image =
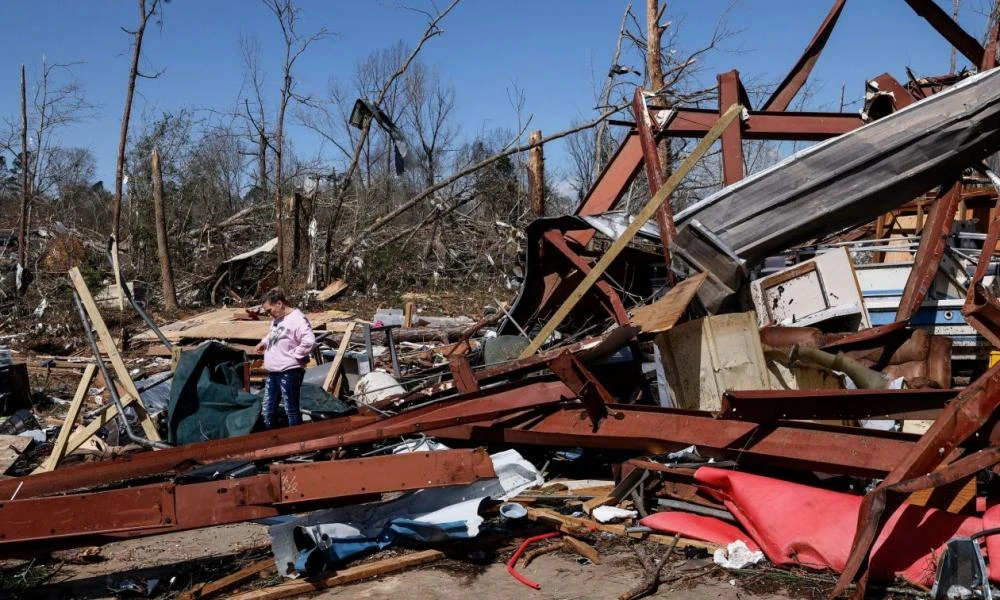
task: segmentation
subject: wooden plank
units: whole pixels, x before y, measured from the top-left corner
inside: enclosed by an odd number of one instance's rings
[[[743,108],[736,103],[728,109],[676,171],[637,215],[621,236],[611,244],[608,250],[594,266],[521,354],[520,358],[527,358],[535,354],[548,337],[553,333],[587,292],[603,275],[607,269],[630,243],[636,234],[664,203],[727,127],[742,114]]]
[[[328,392],[332,389],[334,381],[338,374],[342,363],[350,342],[355,323],[351,322],[347,327],[337,351],[323,384],[323,389]]]
[[[118,414],[117,406],[111,405],[103,412],[96,417],[89,423],[71,434],[66,446],[64,455],[68,455],[84,444],[88,439],[94,435],[104,426],[108,424],[113,423]],[[133,403],[133,399],[130,395],[126,394],[121,396],[121,401],[124,407],[126,407]]]
[[[125,308],[125,296],[123,287],[127,283],[121,280],[121,272],[119,260],[119,251],[116,238],[112,235],[112,246],[111,250],[112,258],[112,266],[114,271],[115,283],[117,287],[117,301],[120,312],[124,312]]]
[[[324,288],[317,296],[317,300],[321,302],[325,302],[339,295],[348,287],[348,283],[341,279],[337,279]]]
[[[697,293],[707,277],[707,273],[699,273],[678,284],[667,292],[664,296],[653,303],[636,308],[632,312],[631,325],[639,327],[644,333],[660,333],[668,330],[675,325]]]
[[[255,562],[231,574],[211,582],[197,585],[179,595],[179,600],[206,600],[245,582],[270,568],[275,568],[274,557]]]
[[[600,564],[600,558],[597,550],[588,544],[572,536],[567,535],[562,538],[566,544],[572,551],[596,564]]]
[[[31,437],[12,435],[0,435],[0,473],[5,473],[19,457],[32,441]]]
[[[245,308],[239,309],[219,309],[199,314],[187,319],[163,325],[159,330],[173,343],[186,338],[195,339],[211,339],[212,337],[238,339],[262,339],[271,325],[268,319],[253,319]],[[322,330],[338,332],[343,331],[344,324],[335,322],[345,321],[351,317],[351,313],[338,310],[330,310],[305,314],[315,330]],[[152,332],[146,331],[131,338],[135,342],[155,342],[159,339]]]
[[[145,435],[150,441],[160,441],[160,437],[154,425],[148,415],[141,401],[141,396],[129,374],[128,370],[100,313],[78,268],[74,267],[68,272],[76,290],[108,357],[117,378],[118,382],[135,401],[134,407]]]
[[[340,570],[333,576],[290,581],[273,587],[230,596],[234,600],[276,600],[358,581],[423,565],[445,558],[445,553],[435,550],[425,550]]]
[[[65,456],[67,452],[67,444],[77,419],[91,382],[97,370],[96,364],[88,364],[81,378],[50,455],[33,473],[52,471]]]
[[[408,328],[412,327],[414,310],[415,310],[414,303],[412,302],[405,302],[404,307],[404,312],[402,328]]]

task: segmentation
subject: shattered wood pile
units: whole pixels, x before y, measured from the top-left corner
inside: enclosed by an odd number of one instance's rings
[[[981,160],[1000,150],[1000,72],[995,68],[996,28],[988,51],[964,42],[982,72],[904,86],[885,74],[874,79],[864,116],[787,112],[844,5],[838,0],[798,65],[762,109],[753,110],[735,72],[720,75],[719,110],[649,108],[641,90],[636,93],[635,125],[574,216],[537,219],[527,230],[525,281],[516,299],[477,320],[423,316],[412,303],[360,320],[336,309],[308,315],[321,343],[305,379],[319,394],[304,425],[267,431],[253,427],[260,406],[245,351],[265,335],[269,324],[246,309],[222,309],[159,327],[134,339],[175,357],[174,373],[147,388],[133,379],[77,272],[72,274],[82,321],[100,337],[49,458],[31,475],[0,480],[0,555],[11,557],[266,518],[286,517],[270,527],[273,557],[186,591],[187,599],[227,593],[266,571],[310,576],[236,597],[280,598],[436,561],[460,544],[509,544],[508,572],[527,587],[557,584],[532,580],[525,567],[539,554],[565,551],[596,565],[605,541],[639,539],[665,547],[658,553],[637,549],[644,581],[621,597],[638,598],[679,577],[686,562],[712,552],[710,564],[731,570],[765,564],[839,574],[833,593],[863,593],[869,581],[935,588],[938,597],[989,597],[990,583],[1000,583],[1000,519],[993,473],[1000,460],[995,418],[1000,399],[1000,282],[992,277],[1000,234],[996,205],[1000,180]],[[687,171],[720,139],[727,187],[674,215],[668,200]],[[118,418],[126,439],[148,450],[72,466],[61,461],[127,410],[134,411],[139,429]],[[743,139],[827,140],[742,180]],[[671,136],[702,138],[692,154],[664,182],[656,141]],[[653,196],[635,218],[612,210],[643,166]],[[80,407],[99,371],[112,400],[87,414]],[[398,544],[428,548],[347,568],[353,560]],[[148,391],[169,378],[169,400],[154,411]],[[926,17],[949,40],[959,39],[955,22]],[[994,217],[975,223],[969,216],[990,202]],[[11,418],[0,434],[29,429]],[[909,1],[922,16],[936,4]]]

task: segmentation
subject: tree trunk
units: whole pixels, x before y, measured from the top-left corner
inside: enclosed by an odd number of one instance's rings
[[[125,155],[130,117],[138,69],[138,65],[145,28],[150,15],[146,11],[145,0],[139,0],[140,17],[138,26],[134,33],[135,42],[129,76],[121,126],[119,147],[116,165],[116,174],[112,213],[112,235],[116,240],[119,236],[121,207],[122,203]]]
[[[290,211],[291,223],[289,228],[291,233],[291,269],[297,269],[301,258],[301,235],[300,237],[301,221],[300,217],[301,209],[301,196],[296,192],[290,196]]]
[[[650,82],[650,88],[654,93],[663,91],[665,84],[665,79],[662,67],[661,35],[664,29],[660,24],[662,13],[659,4],[659,0],[647,0],[647,49],[646,64]],[[664,138],[658,144],[659,156],[664,179],[671,175],[670,144],[669,138]],[[658,108],[670,108],[658,97],[655,101]]]
[[[259,197],[265,200],[269,195],[267,181],[267,168],[266,163],[267,141],[265,132],[261,129],[258,134],[258,154],[257,158],[258,166],[258,183],[261,193]]]
[[[20,295],[26,286],[21,283],[27,263],[28,249],[28,209],[30,197],[28,170],[27,127],[27,113],[25,68],[22,64],[21,71],[21,114],[22,120],[21,143],[21,171],[22,187],[18,244],[18,260],[16,277],[15,292]]]
[[[531,207],[533,214],[537,217],[543,217],[545,214],[545,189],[543,148],[540,143],[529,151],[529,162],[528,169],[529,183],[531,198]],[[539,129],[529,134],[529,143],[534,144],[539,143],[542,138],[542,133]]]
[[[171,261],[168,246],[166,221],[163,200],[163,180],[158,150],[155,146],[151,155],[151,162],[153,185],[153,200],[158,253],[161,274],[164,308],[168,311],[176,311],[178,307],[173,278]]]
[[[614,55],[610,66],[607,80],[602,94],[600,110],[604,110],[610,103],[610,99],[615,77],[617,76],[623,41],[627,30],[626,25],[627,18],[631,10],[632,5],[629,1],[622,16]],[[607,121],[602,121],[597,127],[595,134],[594,162],[592,175],[596,179],[603,169],[606,158],[604,154],[604,139],[607,128]]]

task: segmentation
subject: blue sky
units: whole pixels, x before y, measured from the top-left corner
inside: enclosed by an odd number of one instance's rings
[[[532,115],[532,127],[550,133],[567,127],[574,118],[593,116],[594,85],[607,73],[624,0],[464,0],[442,24],[445,33],[427,44],[421,58],[454,84],[461,134],[468,137],[483,129],[517,126],[507,93],[515,85],[525,96],[525,113]],[[50,62],[85,61],[73,71],[100,112],[96,119],[61,131],[62,145],[89,147],[98,158],[98,177],[111,183],[130,53],[129,38],[120,28],[135,26],[137,3],[127,0],[0,2],[0,22],[4,23],[0,49],[0,116],[15,118],[19,109],[18,74],[21,63],[37,71],[44,54]],[[278,95],[280,64],[280,34],[272,15],[255,0],[173,0],[163,7],[162,27],[150,27],[144,48],[144,69],[165,71],[158,80],[140,80],[133,116],[133,131],[141,127],[142,118],[187,106],[226,111],[236,103],[243,80],[239,35],[256,34],[262,48],[272,99]],[[862,96],[864,79],[887,71],[903,80],[908,65],[920,76],[948,72],[949,46],[901,0],[850,0],[813,74],[811,108],[835,110],[844,84],[848,102]],[[831,5],[829,0],[670,0],[668,15],[680,33],[681,48],[697,49],[709,38],[720,16],[728,9],[727,23],[736,33],[702,63],[706,84],[714,82],[714,73],[738,67],[745,81],[776,83],[792,65]],[[337,35],[312,46],[296,67],[301,91],[322,94],[331,76],[348,79],[357,59],[400,40],[412,45],[424,28],[424,16],[401,8],[403,4],[428,8],[429,0],[300,0],[305,32],[324,26]],[[974,12],[983,0],[963,0],[962,24],[979,38],[985,17]],[[320,144],[300,129],[292,129],[301,154],[324,152]],[[565,155],[555,146],[546,153],[557,169]],[[645,2],[634,0],[641,17]],[[950,13],[951,0],[941,0]]]

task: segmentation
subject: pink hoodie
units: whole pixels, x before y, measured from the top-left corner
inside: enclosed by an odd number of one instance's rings
[[[282,318],[272,320],[271,327],[268,335],[260,341],[266,346],[264,357],[264,368],[269,372],[280,372],[304,367],[315,344],[315,337],[310,324],[302,312],[296,308]]]

